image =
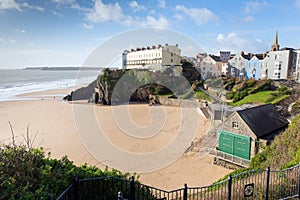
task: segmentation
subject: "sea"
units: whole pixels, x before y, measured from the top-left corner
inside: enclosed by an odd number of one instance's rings
[[[24,100],[24,97],[18,97],[18,95],[26,93],[42,91],[56,89],[61,89],[73,87],[77,87],[85,85],[90,83],[96,79],[99,74],[101,70],[100,69],[94,70],[55,70],[21,69],[0,69],[0,101]],[[67,94],[57,94],[62,96]]]

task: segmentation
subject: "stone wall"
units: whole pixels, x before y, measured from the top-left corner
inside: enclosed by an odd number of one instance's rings
[[[256,136],[243,120],[241,118],[237,113],[233,113],[233,114],[229,116],[230,117],[226,119],[223,124],[223,130],[226,131],[233,133],[239,134],[251,137],[252,138],[251,145],[251,149],[250,158],[251,158],[255,155],[257,151],[256,148],[257,148],[256,145],[258,145],[255,141],[257,140]],[[233,128],[233,122],[237,122],[238,124],[238,128]]]
[[[163,96],[151,95],[149,99],[150,106],[152,104],[159,104],[167,106],[184,107],[195,107],[195,108],[199,106],[199,105],[198,101],[194,100],[183,99],[169,98],[165,96]]]

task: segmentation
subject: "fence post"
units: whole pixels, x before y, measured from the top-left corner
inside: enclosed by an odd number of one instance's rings
[[[227,200],[231,200],[232,190],[232,177],[233,176],[229,175],[228,180],[228,193]]]
[[[269,189],[270,175],[270,168],[269,166],[266,170],[266,185],[265,196],[265,200],[268,200],[269,198]]]
[[[298,199],[300,199],[300,173],[298,172],[299,173],[298,176]]]
[[[78,191],[78,180],[76,176],[73,178],[73,190],[74,200],[78,200],[79,199],[79,195],[77,194],[79,194]]]
[[[187,200],[188,192],[188,188],[186,183],[185,182],[184,187],[183,200]]]
[[[133,175],[130,179],[130,200],[135,200],[135,184],[134,177]]]

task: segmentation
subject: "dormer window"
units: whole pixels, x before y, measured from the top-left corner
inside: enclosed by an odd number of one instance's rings
[[[233,123],[232,121],[232,128],[236,129],[240,128],[238,126],[238,122],[234,121]]]

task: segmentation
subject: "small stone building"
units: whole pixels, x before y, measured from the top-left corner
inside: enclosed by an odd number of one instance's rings
[[[217,152],[218,152],[217,157],[222,158],[228,161],[232,161],[234,163],[238,163],[239,157],[241,161],[248,161],[255,155],[259,152],[261,147],[266,145],[275,138],[274,137],[287,128],[289,122],[282,116],[278,112],[272,104],[263,105],[242,110],[236,111],[229,116],[223,123],[220,128],[221,130],[219,134]]]

